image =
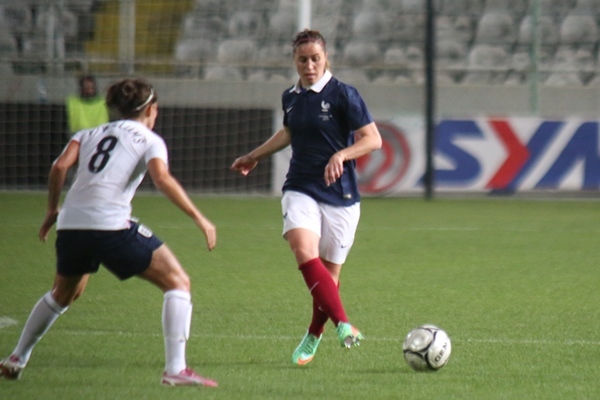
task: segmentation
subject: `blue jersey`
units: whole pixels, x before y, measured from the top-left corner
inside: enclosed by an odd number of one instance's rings
[[[322,79],[306,91],[296,85],[282,94],[282,103],[284,114],[283,124],[291,133],[292,156],[283,191],[291,190],[305,193],[317,201],[337,206],[348,206],[360,201],[354,160],[345,162],[343,175],[334,183],[327,187],[324,178],[325,168],[332,155],[354,143],[354,131],[374,121],[356,88],[338,81],[327,70]]]

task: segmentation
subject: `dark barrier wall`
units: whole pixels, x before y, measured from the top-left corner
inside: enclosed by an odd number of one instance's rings
[[[272,111],[264,109],[246,109],[242,110],[160,107],[155,131],[163,137],[169,148],[170,168],[172,172],[188,190],[215,193],[271,193],[271,161],[267,159],[260,163],[252,174],[244,178],[230,171],[229,167],[235,158],[260,144],[272,134],[273,120]],[[0,189],[36,189],[45,188],[51,163],[60,153],[68,141],[65,109],[63,105],[43,104],[22,104],[0,103]],[[143,182],[143,188],[151,188],[150,182]]]

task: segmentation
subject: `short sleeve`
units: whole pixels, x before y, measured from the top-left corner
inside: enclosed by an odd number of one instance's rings
[[[373,118],[370,114],[364,101],[358,92],[354,87],[347,86],[346,95],[347,93],[348,107],[348,120],[349,126],[353,131],[361,128],[373,122]]]
[[[148,148],[145,155],[145,161],[146,165],[151,159],[158,158],[162,160],[168,165],[168,153],[166,145],[163,139],[156,135],[155,135]]]
[[[70,141],[75,141],[79,143],[81,143],[83,135],[90,130],[81,130],[77,132],[71,137]]]

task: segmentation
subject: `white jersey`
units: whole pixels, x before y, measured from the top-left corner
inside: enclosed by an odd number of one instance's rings
[[[79,131],[70,139],[80,143],[78,166],[73,184],[67,194],[58,216],[57,229],[116,230],[128,229],[131,216],[131,201],[146,172],[147,164],[151,159],[158,158],[168,164],[167,148],[162,138],[139,122],[128,120],[123,120],[102,125],[97,128]]]

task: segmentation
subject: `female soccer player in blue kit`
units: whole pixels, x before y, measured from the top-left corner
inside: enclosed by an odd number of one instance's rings
[[[334,323],[341,346],[348,348],[359,345],[364,336],[349,323],[339,295],[339,281],[341,269],[352,246],[360,215],[360,201],[354,160],[381,147],[380,134],[363,100],[355,88],[337,80],[329,70],[325,38],[317,31],[307,29],[296,34],[293,44],[293,58],[299,78],[296,84],[282,94],[283,127],[264,143],[249,153],[235,160],[231,168],[246,176],[257,165],[258,161],[290,145],[292,149],[292,157],[283,190],[282,211],[284,221],[283,234],[291,249],[313,299],[312,320],[304,337],[292,356],[292,363],[302,365],[309,363],[314,357],[328,318]]]
[[[165,343],[166,364],[161,384],[174,386],[189,385],[218,386],[215,381],[200,376],[187,366],[185,353],[192,315],[190,279],[171,250],[147,228],[131,220],[131,201],[147,170],[155,186],[192,219],[205,236],[208,249],[212,250],[216,244],[216,228],[195,206],[179,183],[168,170],[167,148],[162,138],[152,131],[158,113],[157,94],[149,83],[140,79],[126,79],[113,84],[108,90],[106,100],[108,107],[118,112],[124,119],[77,132],[53,164],[50,173],[47,213],[39,232],[39,239],[45,242],[52,225],[57,224],[56,252],[57,256],[57,268],[53,289],[42,296],[32,310],[16,347],[11,355],[0,362],[0,375],[8,379],[18,379],[29,360],[34,347],[51,326],[84,291],[90,275],[98,270],[100,262],[122,281],[136,275],[156,285],[164,294],[162,320]],[[68,170],[78,164],[74,181],[59,212],[59,200]]]

